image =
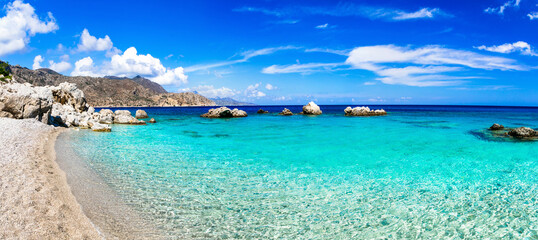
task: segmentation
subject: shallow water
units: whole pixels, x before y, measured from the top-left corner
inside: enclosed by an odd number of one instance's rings
[[[525,126],[538,128],[538,108],[513,108],[426,106],[383,106],[390,115],[379,117],[343,117],[344,106],[322,106],[322,116],[279,116],[275,114],[256,114],[257,107],[243,107],[250,117],[238,119],[205,119],[198,116],[208,108],[146,108],[147,113],[158,122],[144,126],[114,125],[112,133],[97,133],[89,131],[68,132],[73,149],[130,206],[164,231],[163,238],[283,238],[287,239],[412,238],[538,238],[538,142],[509,142],[489,141],[472,133],[485,129],[495,122],[511,127]],[[284,107],[263,107],[271,112],[279,111]],[[292,106],[291,111],[298,112],[300,107]]]

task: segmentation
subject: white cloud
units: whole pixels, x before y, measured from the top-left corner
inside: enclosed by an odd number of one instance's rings
[[[290,97],[282,96],[281,97],[277,97],[272,100],[277,101],[284,101],[291,100],[291,99]]]
[[[265,88],[268,90],[273,90],[277,89],[277,87],[272,85],[268,83],[265,85]]]
[[[61,60],[63,61],[57,63],[51,60],[49,60],[48,63],[49,63],[49,67],[48,68],[53,70],[57,72],[63,72],[71,68],[71,64],[64,60]],[[42,68],[41,64],[45,59],[40,55],[38,55],[34,58],[32,67],[34,70]],[[64,58],[66,57],[61,56]]]
[[[44,59],[41,55],[37,55],[34,59],[33,61],[33,65],[32,67],[34,70],[42,68],[41,65],[41,64],[44,60]]]
[[[493,14],[503,15],[505,10],[508,8],[513,7],[519,7],[520,1],[522,0],[513,0],[506,2],[502,5],[498,7],[490,7],[484,10],[484,12],[488,13]]]
[[[363,85],[369,86],[374,85],[377,83],[375,82],[370,81],[368,82],[364,82]]]
[[[259,88],[261,84],[262,83],[257,83],[253,85],[249,85],[245,91],[245,95],[248,97],[258,98],[263,97],[264,97],[267,95],[263,92],[259,91],[258,87]]]
[[[262,73],[269,74],[294,73],[308,74],[310,73],[324,71],[333,71],[337,67],[343,65],[342,63],[308,63],[307,64],[303,64],[281,65],[273,65],[262,69]]]
[[[528,16],[530,20],[533,20],[538,18],[538,12],[532,12],[526,15]]]
[[[53,62],[55,61],[49,60],[49,68],[57,72],[61,72],[60,73],[68,70],[71,68],[71,64],[65,61],[62,61],[57,63]]]
[[[121,53],[121,51],[113,46],[113,44],[109,36],[107,35],[103,38],[97,38],[91,35],[87,29],[84,29],[80,37],[80,41],[77,50],[81,52],[96,51],[107,51],[107,57],[113,56],[113,55]]]
[[[396,12],[395,17],[394,15],[393,20],[406,20],[415,19],[430,18],[434,18],[435,15],[440,14],[441,14],[441,11],[437,8],[432,9],[428,8],[423,8],[415,12],[409,12],[411,13],[405,12]]]
[[[308,49],[305,49],[305,52],[316,52],[329,53],[344,56],[348,56],[351,50],[339,50],[323,48],[312,48]]]
[[[507,58],[484,55],[469,51],[451,49],[438,46],[427,46],[418,48],[402,47],[391,45],[380,45],[376,46],[370,46],[358,47],[352,50],[344,63],[313,63],[285,65],[273,65],[265,68],[261,71],[266,74],[287,73],[297,73],[306,74],[314,72],[358,69],[370,71],[378,75],[377,80],[387,84],[396,84],[412,86],[444,86],[462,84],[463,80],[477,78],[473,76],[463,76],[456,74],[447,75],[447,73],[461,72],[467,68],[471,68],[489,70],[529,70],[526,66],[518,65],[516,61]],[[372,82],[366,82],[365,85],[372,85]],[[345,65],[352,67],[340,68]]]
[[[117,54],[111,57],[111,61],[103,63],[103,65],[99,67],[94,66],[93,60],[89,57],[80,60],[75,63],[75,68],[71,75],[76,76],[107,76],[105,75],[124,77],[129,77],[139,75],[146,77],[157,83],[164,85],[178,85],[188,83],[188,77],[185,73],[183,68],[179,67],[172,69],[164,67],[159,59],[153,57],[149,54],[146,55],[138,54],[136,48],[132,47],[125,51],[122,55]]]
[[[75,67],[71,74],[73,76],[89,76],[93,77],[104,76],[104,74],[102,74],[98,73],[98,69],[94,66],[93,60],[91,57],[87,57],[77,61],[75,64]]]
[[[251,58],[264,55],[269,55],[282,50],[298,49],[298,47],[292,46],[282,46],[280,47],[266,48],[262,49],[246,51],[240,54],[242,57],[241,59],[226,61],[209,64],[203,64],[190,66],[185,68],[186,73],[199,71],[202,70],[206,70],[219,67],[227,66],[239,63],[247,62]]]
[[[314,28],[321,29],[325,29],[330,25],[328,23],[324,23],[326,24],[319,25]]]
[[[462,67],[490,70],[525,70],[526,68],[522,66],[516,65],[514,60],[500,57],[487,56],[467,51],[450,49],[437,46],[428,46],[414,49],[406,47],[400,47],[392,45],[383,45],[379,46],[356,47],[350,54],[346,62],[357,69],[362,69],[374,72],[380,77],[376,79],[387,84],[397,84],[413,86],[441,86],[456,85],[462,83],[462,79],[469,79],[475,77],[461,76],[449,76],[444,73],[460,71]],[[396,63],[405,64],[408,66],[400,67],[385,66]]]
[[[180,90],[180,92],[196,92],[206,97],[210,98],[214,98],[218,97],[222,98],[231,97],[237,95],[239,92],[226,87],[216,88],[212,85],[201,85],[196,87],[190,88],[185,88]]]
[[[320,7],[294,6],[293,8],[271,9],[248,7],[244,7],[239,9],[235,9],[235,11],[244,12],[257,12],[277,17],[283,17],[307,15],[319,15],[341,17],[355,16],[368,18],[374,20],[397,21],[420,19],[431,19],[439,17],[452,17],[452,15],[445,13],[437,8],[422,8],[413,12],[409,12],[401,9],[383,8],[364,5],[359,5],[352,3],[344,3],[340,2],[336,6],[330,7]]]
[[[505,53],[519,52],[522,54],[526,55],[537,56],[537,55],[533,50],[530,45],[526,42],[520,41],[513,43],[506,43],[501,45],[488,47],[483,45],[481,46],[476,47],[477,49],[484,50],[492,52]]]
[[[69,55],[65,54],[61,56],[60,55],[60,59],[63,61],[69,61],[70,57]]]
[[[0,56],[6,55],[24,49],[30,41],[30,37],[31,37],[38,33],[47,33],[52,32],[58,29],[58,26],[51,12],[48,13],[48,17],[45,21],[41,21],[35,12],[35,9],[29,4],[24,3],[20,0],[16,0],[6,6],[6,16],[0,18]]]

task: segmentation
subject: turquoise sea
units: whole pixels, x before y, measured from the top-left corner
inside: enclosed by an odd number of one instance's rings
[[[384,108],[389,115],[377,117],[345,117],[342,110],[347,106],[320,106],[325,113],[320,116],[278,116],[284,106],[263,107],[271,114],[255,114],[260,107],[238,107],[249,112],[248,118],[226,119],[207,119],[198,117],[209,108],[144,108],[158,123],[141,126],[113,125],[112,133],[100,133],[84,130],[62,133],[76,153],[122,200],[161,230],[162,238],[213,239],[266,239],[406,239],[410,238],[431,239],[538,239],[538,142],[518,142],[489,139],[485,130],[495,122],[510,127],[526,126],[538,129],[538,108],[435,106],[369,106],[375,109]],[[294,112],[300,112],[300,106],[286,106]]]

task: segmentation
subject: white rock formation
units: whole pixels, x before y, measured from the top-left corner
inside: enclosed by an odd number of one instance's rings
[[[211,109],[206,113],[201,115],[202,117],[211,118],[225,118],[242,117],[246,117],[248,116],[246,112],[242,110],[235,109],[231,110],[229,108],[225,107],[221,107],[219,108],[215,108]]]
[[[303,111],[302,113],[306,115],[321,115],[322,113],[321,109],[320,108],[317,104],[312,101],[307,104],[308,105],[303,106]]]
[[[48,123],[52,109],[53,97],[51,89],[44,87],[34,87],[30,84],[10,83],[0,85],[0,117],[6,117],[20,119],[33,118],[44,123]]]
[[[149,118],[148,114],[143,110],[139,110],[141,109],[137,110],[135,114],[135,118],[140,119],[142,119]]]
[[[378,110],[372,110],[368,107],[354,107],[356,108],[347,107],[344,111],[346,116],[378,116],[385,115],[387,114],[385,110],[382,109]]]

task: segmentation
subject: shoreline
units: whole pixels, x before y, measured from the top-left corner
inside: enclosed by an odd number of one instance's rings
[[[103,239],[103,235],[97,230],[91,221],[83,212],[81,207],[76,200],[67,182],[66,175],[60,168],[56,161],[55,141],[62,130],[44,124],[30,119],[20,120],[16,119],[0,118],[0,141],[4,143],[4,147],[0,148],[0,203],[0,239]]]
[[[70,144],[69,128],[61,134],[56,140],[55,150],[56,154],[56,161],[60,167],[66,174],[67,183],[71,188],[71,193],[73,194],[85,215],[89,218],[105,238],[118,239],[155,239],[162,238],[164,235],[157,230],[157,227],[146,221],[131,207],[126,204],[121,198],[112,188],[108,186],[104,179],[98,174],[79,156],[75,152]]]

